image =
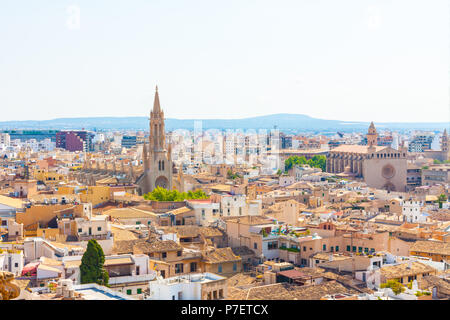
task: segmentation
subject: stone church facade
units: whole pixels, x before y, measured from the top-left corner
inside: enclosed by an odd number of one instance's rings
[[[363,179],[369,187],[394,191],[404,192],[406,190],[407,158],[407,151],[404,147],[397,150],[390,147],[382,146],[377,146],[377,133],[374,124],[371,122],[367,136],[368,145],[341,145],[331,150],[327,159],[327,172],[331,173],[335,173],[339,176],[345,176],[359,178]]]

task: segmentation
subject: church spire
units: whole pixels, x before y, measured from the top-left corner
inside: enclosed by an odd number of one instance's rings
[[[162,112],[161,111],[159,97],[158,90],[158,86],[156,86],[155,91],[155,95],[153,108],[153,112],[154,114]]]

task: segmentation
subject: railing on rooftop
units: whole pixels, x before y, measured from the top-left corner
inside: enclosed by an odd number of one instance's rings
[[[126,276],[110,277],[108,282],[110,285],[114,285],[126,283],[142,282],[155,280],[153,279],[157,278],[155,273],[150,273],[152,274],[134,275]]]

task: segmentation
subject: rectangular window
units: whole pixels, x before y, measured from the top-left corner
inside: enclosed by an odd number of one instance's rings
[[[142,289],[140,288],[137,289],[137,294],[141,294],[142,293]]]
[[[323,251],[326,251],[326,244],[324,244],[323,247]]]
[[[369,252],[369,248],[365,247],[367,248],[364,248],[364,252],[367,253]]]
[[[142,223],[140,221],[136,221],[136,225],[140,225]]]
[[[254,243],[254,249],[257,249],[257,243]]]
[[[222,266],[220,263],[218,266],[218,273],[222,273]]]
[[[80,227],[78,230],[78,233],[81,233],[82,231],[82,229]]]
[[[162,257],[163,259],[167,257],[167,253],[166,252],[162,252]]]
[[[272,242],[268,242],[268,250],[273,250],[278,248],[278,242],[276,241]]]
[[[177,256],[181,256],[182,255],[182,251],[177,251]]]
[[[336,246],[335,249],[336,252],[339,252],[339,246]]]
[[[183,264],[181,263],[177,264],[175,264],[175,272],[176,274],[181,273],[183,273]]]
[[[306,246],[303,246],[303,251],[306,251]]]
[[[363,249],[362,247],[358,247],[358,252],[361,253]]]
[[[352,248],[352,252],[356,252],[356,246],[353,246]]]
[[[197,263],[195,262],[191,262],[190,265],[190,272],[196,272],[197,270]]]
[[[97,230],[100,231],[101,231],[101,227],[98,227]]]
[[[126,291],[127,295],[131,295],[132,294],[132,290],[130,289],[129,289]]]
[[[237,270],[237,264],[235,263],[233,263],[233,272],[236,272]]]
[[[349,251],[351,251],[351,246],[347,245],[347,251],[351,252]]]

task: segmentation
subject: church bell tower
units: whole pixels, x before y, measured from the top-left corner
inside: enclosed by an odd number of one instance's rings
[[[158,87],[156,87],[154,102],[152,111],[150,113],[150,120],[149,127],[150,135],[148,143],[144,141],[143,153],[144,173],[143,180],[141,184],[142,192],[147,193],[152,191],[157,187],[161,187],[170,190],[172,189],[172,167],[171,150],[170,146],[166,150],[165,136],[164,113],[161,109],[159,98]]]
[[[377,141],[378,135],[375,127],[373,122],[371,122],[371,123],[368,130],[367,137],[367,143],[369,147],[372,147],[377,146]]]

